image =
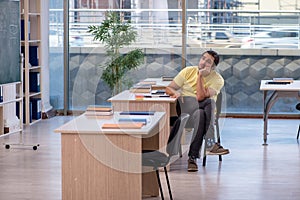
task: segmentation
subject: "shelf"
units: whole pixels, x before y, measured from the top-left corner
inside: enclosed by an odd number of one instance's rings
[[[23,119],[23,117],[22,119],[23,114],[22,110],[18,109],[17,110],[17,105],[21,105],[23,101],[22,90],[22,82],[14,82],[16,83],[3,84],[1,85],[3,98],[4,101],[0,103],[0,136],[11,134],[9,133],[21,132],[23,127],[22,128],[23,122],[22,124]],[[5,125],[4,121],[5,122],[6,120],[7,124]],[[16,116],[18,119],[20,120],[16,120]]]
[[[16,130],[15,130],[11,132],[0,134],[0,138],[6,136],[7,136],[14,133],[21,132],[22,132],[22,129],[18,129]]]
[[[41,68],[41,66],[32,66],[27,69],[34,71],[35,70],[40,70]]]
[[[41,0],[21,0],[21,5],[22,19],[21,23],[22,23],[24,27],[24,31],[23,36],[21,43],[22,46],[21,49],[24,54],[23,76],[24,84],[23,90],[24,98],[24,110],[25,114],[24,116],[25,120],[24,124],[31,124],[39,120],[34,119],[34,117],[37,113],[33,109],[32,103],[33,99],[40,99],[41,102],[42,94],[41,81],[42,73],[41,66],[42,54],[41,31],[41,23],[42,19],[41,12]],[[39,101],[39,110],[40,112],[42,104]]]
[[[30,16],[40,16],[40,13],[33,13],[31,12],[27,14]]]
[[[29,97],[34,97],[42,94],[40,93],[42,92],[39,92],[35,93],[31,93],[30,92]]]
[[[18,98],[13,100],[2,102],[0,103],[0,107],[7,104],[18,102],[22,101],[22,98]]]
[[[43,119],[39,119],[35,120],[32,120],[32,122],[30,122],[30,125],[34,124],[42,120]]]
[[[40,40],[31,40],[27,41],[31,44],[34,43],[40,43],[42,41]]]

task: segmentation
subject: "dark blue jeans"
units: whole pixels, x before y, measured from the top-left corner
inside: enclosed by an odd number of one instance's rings
[[[204,137],[209,131],[214,133],[214,128],[213,124],[214,122],[215,100],[208,98],[202,101],[198,101],[195,97],[184,96],[186,97],[179,97],[177,101],[176,109],[178,116],[182,113],[187,113],[191,116],[188,122],[186,127],[193,128],[194,131],[189,150],[188,156],[196,158],[200,158],[200,152]]]

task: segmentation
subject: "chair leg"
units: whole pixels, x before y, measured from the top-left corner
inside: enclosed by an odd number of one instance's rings
[[[167,183],[169,192],[170,200],[173,200],[171,189],[170,185],[167,171],[166,167],[164,167],[164,170]]]
[[[206,166],[206,155],[203,156],[202,166]]]
[[[206,166],[206,155],[207,143],[207,139],[205,134],[204,139],[204,146],[203,155],[202,166]]]
[[[161,195],[162,200],[164,200],[164,197],[161,183],[159,174],[159,170],[157,168],[156,170],[156,174],[159,187]]]
[[[216,122],[216,126],[217,140],[218,143],[221,144],[220,135],[219,125],[219,121],[217,119]],[[219,155],[219,161],[222,161],[222,157],[223,156]]]
[[[179,156],[182,157],[182,145],[180,143],[179,152]]]
[[[297,136],[297,141],[299,138],[300,126],[300,124],[299,124]]]

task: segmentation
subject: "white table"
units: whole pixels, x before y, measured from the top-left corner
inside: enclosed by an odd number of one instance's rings
[[[62,200],[100,199],[107,200],[115,199],[113,200],[125,199],[138,200],[142,199],[142,195],[159,196],[159,191],[157,185],[155,173],[153,169],[145,171],[142,167],[142,149],[155,148],[159,142],[159,134],[162,125],[161,120],[165,114],[164,112],[155,112],[154,115],[144,116],[131,116],[127,115],[126,118],[147,118],[147,124],[139,129],[103,129],[101,128],[104,123],[118,123],[118,119],[126,116],[120,116],[119,112],[115,112],[113,116],[88,116],[84,114],[56,129],[55,132],[61,133],[62,157]]]
[[[292,83],[288,84],[268,84],[266,83],[273,80],[261,80],[260,90],[263,91],[263,113],[264,127],[263,132],[264,144],[262,145],[267,145],[267,136],[268,116],[271,109],[274,104],[278,99],[278,98],[289,97],[296,98],[300,99],[299,90],[300,92],[300,80],[294,80]],[[271,94],[268,98],[268,92],[271,92]]]

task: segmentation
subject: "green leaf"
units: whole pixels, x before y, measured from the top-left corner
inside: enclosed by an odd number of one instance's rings
[[[122,21],[119,13],[112,11],[106,12],[106,17],[103,21],[100,26],[92,25],[88,26],[88,32],[93,36],[93,40],[99,41],[105,45],[107,56],[111,57],[110,58],[104,67],[103,73],[101,78],[106,82],[111,89],[120,92],[122,88],[116,88],[117,86],[121,87],[121,83],[122,79],[126,73],[130,70],[135,69],[143,62],[143,53],[141,49],[136,49],[129,52],[123,55],[120,54],[120,49],[130,45],[136,41],[137,33],[131,25],[130,21]]]

